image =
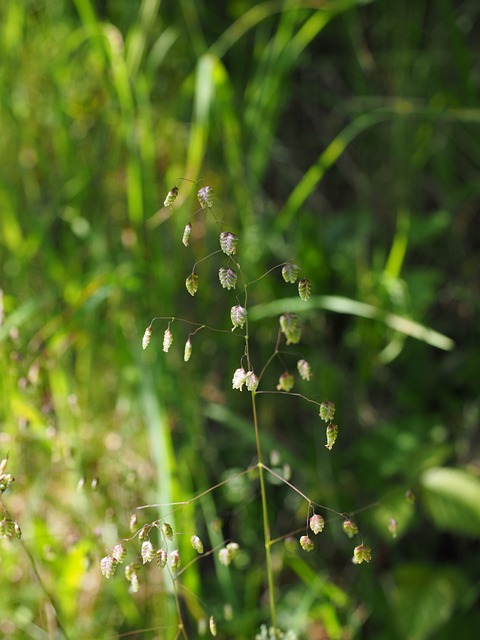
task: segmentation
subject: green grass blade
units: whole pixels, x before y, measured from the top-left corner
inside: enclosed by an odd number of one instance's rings
[[[454,343],[450,338],[411,319],[394,314],[378,307],[341,296],[312,296],[307,304],[298,298],[289,298],[276,300],[268,303],[256,305],[249,309],[249,319],[253,321],[279,315],[287,310],[290,312],[311,311],[315,309],[321,309],[337,313],[350,315],[382,322],[389,328],[443,350],[450,350],[454,348]]]

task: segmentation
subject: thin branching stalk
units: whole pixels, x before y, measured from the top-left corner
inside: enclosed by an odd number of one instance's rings
[[[275,589],[273,567],[271,553],[271,536],[268,512],[268,504],[265,481],[263,461],[256,404],[256,399],[255,392],[252,392],[252,408],[257,452],[259,476],[261,495],[262,513],[266,561],[266,566],[268,585],[271,622],[274,629],[276,629],[276,606]]]

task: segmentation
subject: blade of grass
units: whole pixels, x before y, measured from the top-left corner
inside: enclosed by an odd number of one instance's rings
[[[268,303],[255,305],[249,309],[249,318],[254,321],[279,315],[287,309],[291,312],[308,311],[319,309],[375,320],[382,322],[389,328],[443,350],[452,350],[456,344],[450,338],[438,332],[412,320],[389,312],[378,307],[341,296],[312,296],[307,304],[298,298],[289,298],[276,300]]]
[[[349,124],[339,133],[319,156],[316,163],[308,170],[292,192],[283,208],[279,213],[276,220],[276,228],[283,231],[288,227],[297,213],[322,179],[326,171],[332,167],[345,150],[352,140],[365,130],[389,119],[388,115],[377,113],[363,114]]]

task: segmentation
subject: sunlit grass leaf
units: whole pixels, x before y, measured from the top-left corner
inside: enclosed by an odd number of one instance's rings
[[[460,469],[435,467],[424,472],[420,481],[422,499],[433,521],[439,528],[467,535],[480,536],[480,479],[467,471]]]

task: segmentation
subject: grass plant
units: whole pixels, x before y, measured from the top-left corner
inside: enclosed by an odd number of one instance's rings
[[[476,74],[479,8],[474,0],[406,3],[354,0],[207,3],[200,0],[9,0],[0,6],[0,460],[9,460],[2,472],[16,478],[1,496],[4,520],[18,523],[23,536],[1,538],[0,636],[13,640],[170,639],[179,633],[179,614],[189,637],[195,637],[194,621],[214,615],[218,638],[268,637],[270,624],[308,637],[402,639],[467,637],[479,625],[476,551],[480,529],[478,471],[478,319],[479,82]],[[156,549],[165,518],[180,542],[181,576],[143,566],[137,532],[123,564],[141,563],[139,592],[132,594],[123,578],[103,579],[98,563],[129,533],[128,524],[137,505],[174,505],[138,510],[139,532],[147,524]],[[178,177],[203,178],[218,200],[214,211],[239,237],[238,261],[248,287],[245,303],[240,275],[235,289],[221,290],[218,267],[238,269],[219,248],[216,221],[207,210],[193,217],[190,247],[180,243],[198,190]],[[290,392],[275,390],[294,356],[275,352],[279,316],[287,310],[304,318],[301,354],[312,365],[312,382],[300,380]],[[332,508],[315,552],[307,554],[299,547],[310,499]],[[294,395],[297,391],[317,402],[334,398],[341,430],[333,451],[327,451],[315,404]],[[350,564],[352,542],[341,532],[341,522],[354,514],[374,553],[371,563]],[[230,387],[234,370],[248,370],[245,335],[252,364],[261,380],[253,401]],[[312,295],[305,303],[279,273],[286,262],[299,264],[312,282]],[[248,328],[230,330],[228,309],[237,304],[248,309]],[[192,335],[192,358],[185,364],[179,337],[195,331],[208,318],[208,327]],[[239,554],[227,568],[217,554],[231,541],[239,543]],[[193,298],[182,284],[195,262],[200,287]],[[141,350],[142,332],[154,313],[167,319],[154,321],[149,349]],[[160,352],[171,312],[174,341],[168,355]],[[173,208],[163,206],[165,193],[175,182],[180,191]],[[204,558],[191,545],[192,534],[204,541]],[[295,544],[278,538],[296,527]],[[399,522],[396,539],[389,530],[392,516]],[[268,581],[275,583],[275,597],[268,598]]]

